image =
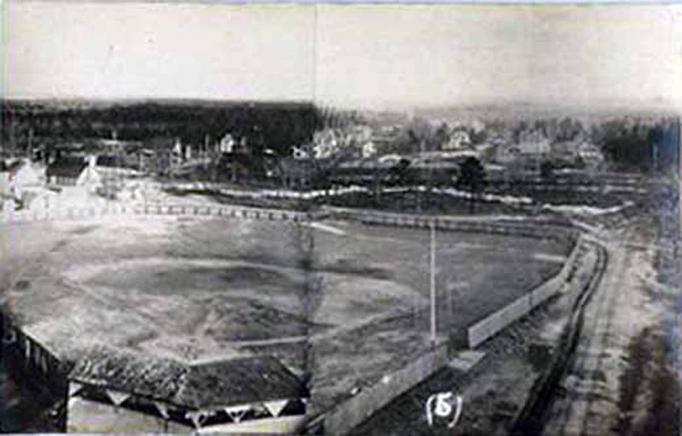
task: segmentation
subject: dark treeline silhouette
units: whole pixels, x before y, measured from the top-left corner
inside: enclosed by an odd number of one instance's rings
[[[288,154],[291,146],[309,142],[316,129],[350,116],[329,108],[320,109],[309,103],[236,103],[166,101],[117,103],[69,104],[53,102],[6,101],[2,105],[2,142],[16,148],[25,147],[29,139],[47,141],[75,141],[93,138],[110,138],[115,133],[118,139],[143,141],[161,137],[177,137],[185,142],[201,144],[209,137],[212,142],[218,140],[228,132],[237,138],[245,138],[255,153],[268,147],[280,155]]]
[[[593,138],[596,144],[600,145],[606,155],[611,161],[624,167],[646,170],[652,169],[656,170],[667,169],[676,167],[679,157],[680,135],[680,127],[679,120],[670,118],[654,123],[631,122],[627,123],[613,121],[601,125],[599,129],[593,129]]]
[[[510,120],[498,119],[487,122],[486,127],[493,136],[500,136],[510,143],[519,143],[542,138],[548,140],[550,144],[568,142],[576,145],[585,142],[591,143],[599,147],[609,162],[620,168],[634,170],[668,169],[677,166],[680,134],[679,116],[653,114],[649,116],[641,115],[630,115],[593,117],[565,117],[539,118],[531,120]]]

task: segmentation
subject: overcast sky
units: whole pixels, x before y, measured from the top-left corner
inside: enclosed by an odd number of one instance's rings
[[[162,97],[177,98],[312,100],[348,106],[419,106],[526,101],[544,103],[594,105],[614,101],[682,107],[682,6],[387,6],[290,5],[286,6],[232,6],[209,4],[68,3],[10,2],[3,5],[3,95],[11,97],[91,97],[114,98]]]

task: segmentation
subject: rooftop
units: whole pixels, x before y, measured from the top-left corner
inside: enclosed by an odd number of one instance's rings
[[[236,358],[197,364],[190,364],[167,358],[154,357],[149,355],[125,350],[115,350],[102,346],[98,346],[86,351],[76,363],[69,376],[70,380],[161,400],[192,409],[209,409],[276,399],[306,398],[309,396],[302,382],[278,360],[270,356],[255,356]]]
[[[77,178],[81,173],[87,164],[83,158],[79,157],[68,156],[60,158],[48,166],[46,172],[47,177],[57,176],[55,177]]]

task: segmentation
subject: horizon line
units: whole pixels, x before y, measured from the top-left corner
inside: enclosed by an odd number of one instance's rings
[[[69,96],[0,96],[0,101],[5,102],[19,101],[42,102],[54,102],[65,101],[74,102],[127,103],[182,102],[190,102],[220,104],[232,103],[239,104],[274,104],[311,105],[319,107],[331,107],[349,111],[388,112],[400,113],[430,110],[444,110],[498,108],[521,106],[529,110],[584,111],[589,112],[622,111],[626,109],[630,112],[645,111],[663,111],[682,115],[682,104],[666,100],[649,99],[644,101],[629,98],[617,99],[605,99],[597,100],[591,103],[575,102],[569,102],[559,103],[546,100],[522,99],[481,100],[466,102],[440,102],[431,104],[425,103],[418,104],[399,101],[383,101],[369,104],[358,102],[336,102],[321,99],[263,98],[195,97],[173,96],[124,96],[120,97],[106,96],[84,96],[73,95]]]

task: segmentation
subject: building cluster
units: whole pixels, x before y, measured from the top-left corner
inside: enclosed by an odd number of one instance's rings
[[[503,141],[495,145],[495,151],[492,161],[499,164],[519,167],[536,167],[543,162],[548,162],[557,167],[598,168],[604,161],[604,156],[600,148],[586,138],[579,136],[569,140],[551,140],[539,131],[526,131],[519,134],[516,141]]]
[[[377,146],[374,141],[375,139],[372,129],[367,125],[360,124],[341,127],[326,128],[314,132],[312,140],[309,144],[292,146],[291,155],[294,159],[300,160],[309,159],[321,160],[333,158],[339,153],[343,153],[348,156],[367,158],[374,156],[377,152]]]
[[[510,169],[538,170],[543,163],[551,162],[554,167],[598,168],[604,160],[601,150],[590,141],[585,129],[574,123],[563,122],[526,124],[485,124],[479,120],[449,123],[439,120],[414,119],[406,122],[389,124],[373,124],[358,120],[316,130],[308,143],[291,145],[289,153],[277,154],[264,143],[256,150],[247,138],[228,131],[214,137],[208,134],[200,142],[188,142],[179,137],[165,136],[139,141],[123,140],[112,130],[110,137],[45,145],[39,140],[32,141],[31,158],[9,160],[0,167],[0,198],[16,207],[21,207],[41,196],[49,196],[58,190],[63,197],[83,198],[93,194],[108,198],[125,196],[126,181],[145,176],[154,176],[236,183],[264,182],[283,187],[304,188],[334,179],[334,172],[343,171],[345,178],[353,178],[354,167],[365,173],[374,169],[390,167],[404,160],[409,161],[412,168],[448,167],[472,156],[487,164],[494,164]]]
[[[237,181],[263,174],[272,173],[272,152],[266,148],[263,156],[255,156],[246,138],[235,136],[229,132],[213,139],[207,134],[202,143],[185,142],[179,137],[157,137],[142,141],[122,140],[114,131],[109,138],[94,138],[86,140],[62,141],[55,140],[39,142],[20,157],[11,156],[0,161],[0,205],[7,208],[22,208],[34,203],[37,198],[46,198],[45,202],[58,195],[60,200],[81,201],[94,195],[106,198],[123,198],[131,194],[125,190],[131,180],[149,176],[192,178],[200,171],[199,177],[222,176],[221,181]]]

